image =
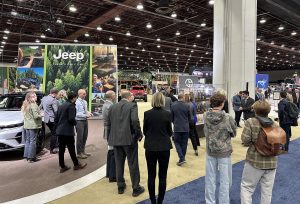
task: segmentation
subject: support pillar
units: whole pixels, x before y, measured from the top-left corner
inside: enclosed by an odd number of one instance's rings
[[[246,89],[247,83],[251,98],[254,97],[255,85],[256,61],[256,36],[257,27],[256,23],[257,15],[257,0],[215,0],[214,7],[214,43],[213,66],[213,84],[217,89],[220,88],[226,90],[229,102],[229,107],[232,112],[231,100],[233,95],[238,92]]]

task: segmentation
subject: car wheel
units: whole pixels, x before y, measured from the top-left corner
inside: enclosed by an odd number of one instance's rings
[[[36,151],[38,153],[44,149],[45,145],[45,138],[46,140],[45,133],[45,129],[44,124],[42,128],[38,130],[37,140],[37,144]]]

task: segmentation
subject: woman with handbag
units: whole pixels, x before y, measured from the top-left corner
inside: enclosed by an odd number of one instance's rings
[[[42,115],[36,102],[37,101],[37,97],[35,93],[33,92],[28,92],[25,97],[21,110],[23,114],[24,118],[24,133],[25,141],[24,156],[30,164],[31,163],[41,160],[36,157],[36,148],[37,136],[39,131],[42,127]]]

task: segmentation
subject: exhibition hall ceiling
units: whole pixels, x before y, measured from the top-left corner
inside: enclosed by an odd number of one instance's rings
[[[0,49],[2,62],[15,62],[18,52],[18,43],[23,42],[97,44],[118,44],[118,59],[119,69],[150,71],[154,70],[178,72],[188,72],[189,66],[212,67],[213,47],[213,0],[101,0],[0,0],[0,34],[1,42]],[[272,70],[299,69],[300,53],[300,36],[299,21],[300,3],[296,0],[285,1],[281,0],[258,0],[257,35],[257,70]]]

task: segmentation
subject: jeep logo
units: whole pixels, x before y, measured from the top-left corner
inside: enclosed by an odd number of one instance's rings
[[[76,59],[76,61],[79,61],[83,59],[84,58],[84,54],[82,53],[80,53],[76,52],[78,53],[72,52],[70,53],[66,52],[62,52],[62,51],[60,48],[57,56],[55,53],[53,56],[55,59],[61,59],[59,58],[66,59]]]

